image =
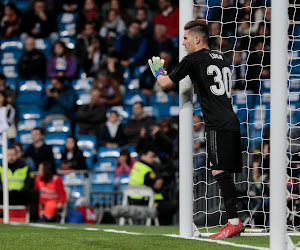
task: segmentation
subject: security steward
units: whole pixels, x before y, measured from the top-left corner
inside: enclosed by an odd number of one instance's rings
[[[154,198],[158,213],[158,218],[161,225],[167,225],[171,224],[173,216],[177,209],[177,206],[173,202],[165,201],[161,191],[163,187],[164,182],[162,178],[156,174],[153,170],[152,164],[153,164],[155,158],[155,154],[153,150],[149,149],[142,149],[139,156],[140,160],[135,163],[131,171],[129,179],[129,185],[141,185],[143,184],[150,187],[154,190]],[[144,197],[140,196],[130,196],[130,204],[135,205],[147,205],[148,201]]]
[[[22,160],[18,159],[16,148],[14,146],[10,146],[7,151],[8,171],[7,173],[8,177],[9,202],[9,205],[30,205],[30,220],[35,222],[38,218],[38,192],[34,188],[34,175],[25,164]],[[0,176],[1,174],[0,183],[0,203],[3,204],[3,188],[2,184],[3,180],[3,168],[4,167],[0,166]]]

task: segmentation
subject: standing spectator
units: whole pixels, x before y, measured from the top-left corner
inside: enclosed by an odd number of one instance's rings
[[[128,120],[124,127],[124,132],[127,138],[129,143],[132,144],[136,145],[138,141],[141,128],[146,128],[146,130],[149,130],[149,127],[155,124],[155,118],[153,117],[149,117],[144,111],[144,106],[142,102],[135,102],[132,107],[133,113],[132,117]]]
[[[62,209],[64,204],[66,200],[66,191],[65,193],[63,182],[60,176],[56,175],[53,171],[53,166],[48,162],[44,162],[39,164],[38,173],[39,173],[36,178],[34,184],[34,188],[39,191],[39,216],[42,221],[49,222],[55,222],[56,220],[55,216],[57,211],[58,210]]]
[[[108,53],[106,63],[106,70],[107,70],[110,77],[116,79],[119,83],[121,86],[124,82],[124,69],[120,63],[118,56],[118,54],[114,51]]]
[[[7,130],[7,136],[10,141],[13,141],[17,134],[17,132],[15,124],[15,117],[16,113],[15,109],[12,105],[7,102],[7,97],[4,91],[0,91],[0,108],[5,107],[6,110],[7,122],[9,126]]]
[[[77,64],[75,56],[71,54],[71,53],[63,41],[59,41],[55,43],[54,48],[48,60],[47,65],[47,74],[49,78],[56,77],[64,77],[70,79],[74,78],[76,76],[77,70]]]
[[[121,65],[124,67],[131,65],[135,66],[143,62],[145,55],[147,47],[147,42],[146,38],[142,37],[141,33],[140,32],[140,22],[136,20],[135,20],[130,23],[128,30],[128,33],[124,34],[125,35],[120,36],[116,42],[115,50],[119,53],[121,61]]]
[[[112,148],[125,145],[127,143],[127,139],[123,131],[123,127],[120,121],[119,120],[119,114],[115,111],[111,111],[109,115],[109,116],[108,120],[100,133],[98,146],[99,145]]]
[[[34,175],[25,164],[24,162],[18,159],[16,150],[14,146],[9,146],[7,150],[7,159],[8,165],[7,176],[8,180],[9,200],[10,205],[30,205],[30,221],[37,221],[37,217],[38,213],[37,211],[38,205],[38,193],[34,189]],[[3,204],[3,188],[2,184],[3,176],[3,168],[4,167],[0,166],[0,176],[1,174],[0,183],[0,204]]]
[[[19,74],[22,79],[32,79],[45,80],[46,66],[46,58],[44,54],[36,49],[35,39],[32,37],[28,37],[25,42],[25,51],[21,57],[18,64],[18,70]]]
[[[86,105],[79,107],[77,114],[79,122],[79,131],[78,133],[82,135],[98,135],[100,132],[100,128],[106,121],[106,107],[100,103],[101,93],[102,92],[98,89],[94,89],[91,91],[90,98],[90,103]]]
[[[154,25],[161,24],[165,26],[166,27],[166,31],[167,37],[175,37],[178,35],[179,31],[179,9],[172,6],[171,0],[158,0],[158,1],[160,12],[155,15],[154,18]]]
[[[87,170],[86,160],[84,156],[83,157],[83,153],[79,148],[78,149],[76,137],[70,136],[66,139],[65,149],[62,153],[60,168],[62,170]]]
[[[77,34],[81,32],[84,28],[87,23],[91,23],[93,25],[93,29],[98,33],[101,26],[101,13],[99,9],[98,4],[93,0],[85,0],[83,6],[82,10],[79,13],[76,24],[76,32]]]
[[[26,150],[24,156],[25,160],[27,158],[31,158],[34,162],[35,163],[35,167],[34,171],[37,171],[38,167],[40,163],[46,161],[50,163],[54,166],[54,159],[53,155],[52,148],[51,146],[44,143],[44,139],[45,133],[44,135],[44,130],[41,128],[35,127],[31,132],[33,144],[29,145]]]
[[[206,160],[206,156],[205,151],[206,153],[205,133],[205,128],[202,119],[199,115],[194,115],[193,118],[193,147],[194,161],[195,169],[198,169],[205,165]]]
[[[116,167],[115,176],[118,177],[123,174],[129,175],[133,166],[136,161],[135,159],[130,156],[130,153],[128,149],[123,149],[120,151],[120,155],[118,158],[116,162]]]
[[[3,91],[5,94],[7,99],[7,103],[12,104],[10,105],[15,105],[16,101],[16,93],[11,87],[6,85],[6,76],[2,73],[0,73],[0,91]]]
[[[15,37],[18,35],[20,28],[21,23],[21,19],[19,11],[15,5],[16,4],[10,3],[9,3],[4,6],[4,15],[1,20],[0,25],[1,36],[6,39],[10,39]]]
[[[148,19],[147,14],[147,9],[145,8],[138,8],[136,11],[136,20],[138,20],[140,22],[141,26],[140,25],[141,31],[142,36],[147,38],[148,42],[149,41],[152,39],[153,35],[153,23]]]
[[[116,40],[118,36],[123,34],[126,30],[126,26],[125,23],[117,13],[118,12],[114,9],[110,9],[108,12],[107,19],[101,28],[99,33],[102,39],[106,40],[106,46],[108,51],[110,51],[114,48]]]
[[[95,89],[99,89],[101,93],[100,104],[108,106],[113,106],[120,105],[122,100],[121,91],[120,93],[119,83],[114,79],[110,77],[109,76],[107,71],[106,70],[102,70],[98,75],[97,79],[94,82],[92,88]]]
[[[74,121],[76,116],[75,114],[76,108],[76,104],[77,96],[75,91],[71,87],[67,87],[64,82],[63,78],[55,77],[51,79],[51,86],[46,89],[46,92],[42,98],[41,103],[41,108],[45,111],[46,115],[45,119],[42,122],[45,127],[49,121],[58,120]]]
[[[25,163],[29,168],[31,171],[35,171],[36,170],[35,163],[30,157],[25,158],[24,156],[24,152],[23,147],[21,142],[15,142],[11,145],[16,148],[17,156],[18,160],[25,162]]]
[[[33,9],[29,10],[25,13],[22,28],[23,33],[21,34],[21,38],[24,42],[29,35],[35,38],[49,38],[52,45],[58,38],[57,28],[56,17],[53,13],[46,10],[45,1],[43,0],[35,0],[33,5]]]

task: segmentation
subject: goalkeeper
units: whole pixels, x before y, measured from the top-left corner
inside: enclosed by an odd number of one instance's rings
[[[189,75],[193,84],[202,108],[206,128],[208,157],[212,166],[212,174],[216,180],[220,187],[228,219],[228,223],[218,232],[209,237],[222,238],[230,238],[241,233],[244,229],[243,225],[238,216],[237,209],[237,194],[236,187],[231,174],[241,172],[242,168],[242,159],[239,121],[232,108],[231,99],[231,88],[232,84],[231,75],[230,64],[221,53],[210,50],[208,45],[209,39],[209,29],[206,23],[201,20],[194,20],[185,24],[184,31],[185,29],[183,44],[189,54],[183,59],[169,75],[165,75],[163,68],[163,62],[158,56],[148,60],[150,67],[160,86],[164,89],[168,89],[172,87],[182,79]]]

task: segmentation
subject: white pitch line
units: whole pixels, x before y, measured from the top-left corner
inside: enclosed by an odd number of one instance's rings
[[[101,229],[97,228],[84,228],[84,230],[91,231],[99,231]]]
[[[173,237],[178,238],[188,239],[202,241],[207,242],[214,243],[222,245],[228,245],[236,247],[247,248],[259,250],[269,250],[269,248],[260,247],[248,245],[240,244],[238,244],[230,242],[218,240],[208,239],[192,237],[193,238],[188,238],[182,237],[178,235],[174,234],[164,234],[163,236]]]
[[[102,230],[106,232],[117,233],[123,234],[138,235],[149,235],[147,234],[138,233],[134,232],[131,232],[119,230],[109,229],[104,229]]]
[[[67,227],[58,226],[54,225],[45,224],[31,223],[27,223],[29,224],[25,223],[11,222],[9,223],[10,225],[21,226],[19,225],[24,226],[28,226],[41,228],[45,228],[60,229],[70,229]]]

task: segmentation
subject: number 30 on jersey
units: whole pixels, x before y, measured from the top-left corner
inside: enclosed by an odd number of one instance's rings
[[[221,70],[215,65],[211,65],[207,67],[207,74],[210,75],[214,75],[214,71],[215,73],[214,80],[216,84],[217,85],[214,85],[210,86],[210,89],[213,94],[220,96],[224,94],[226,92],[227,97],[230,98],[231,96],[232,79],[231,78],[231,71],[229,67],[226,67],[222,68],[222,73]]]

